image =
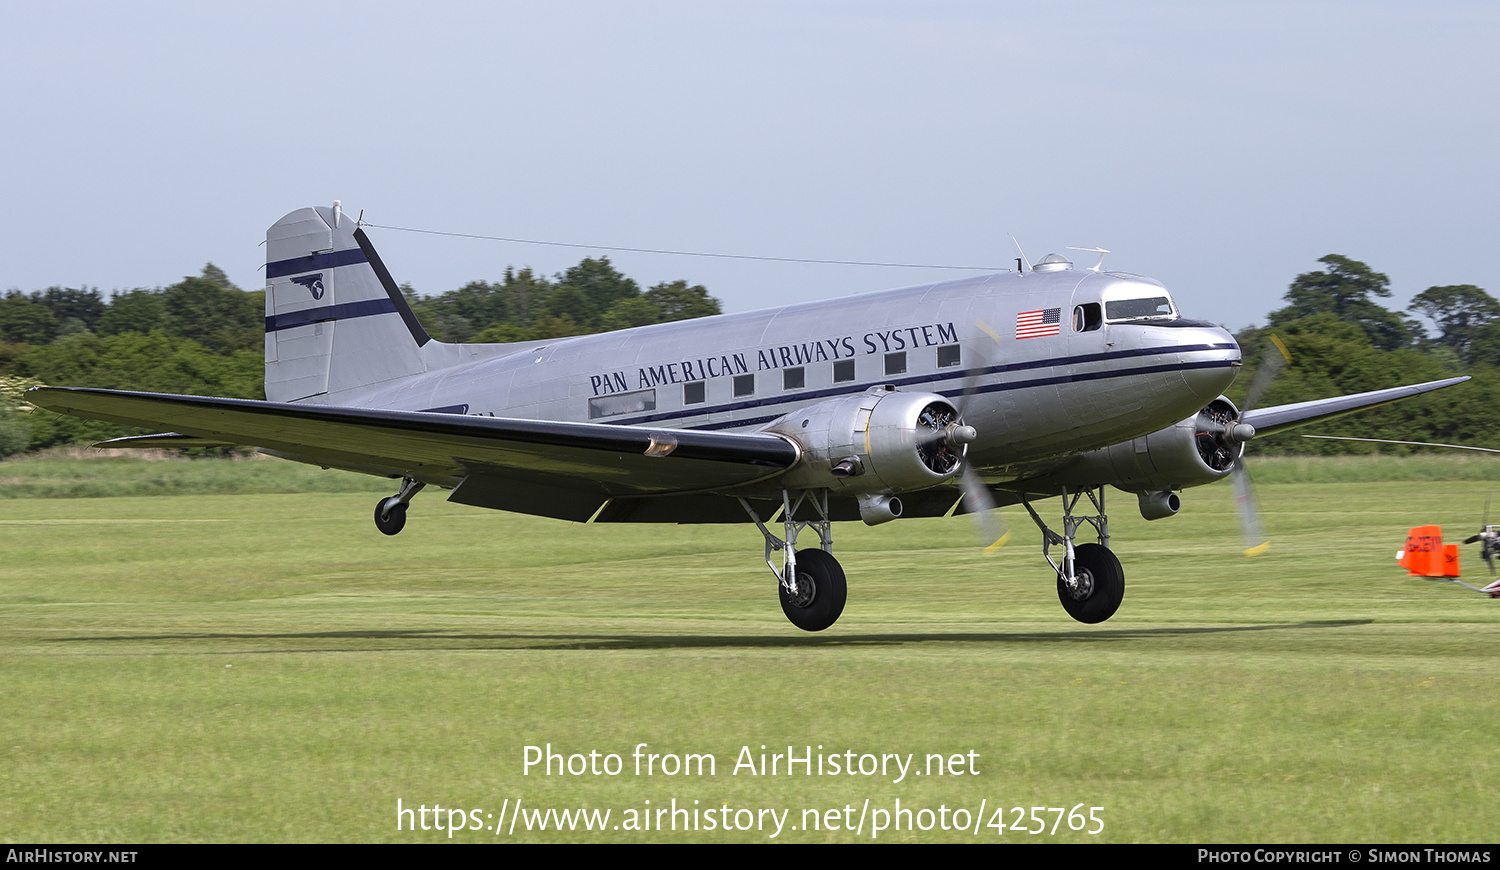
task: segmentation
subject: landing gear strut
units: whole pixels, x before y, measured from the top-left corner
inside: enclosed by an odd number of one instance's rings
[[[426,485],[409,477],[404,478],[397,494],[379,501],[375,507],[374,520],[378,530],[387,535],[396,535],[404,528],[407,507],[413,497]]]
[[[1062,535],[1050,530],[1026,499],[1022,503],[1043,534],[1043,554],[1057,573],[1058,596],[1064,608],[1072,618],[1083,623],[1096,624],[1109,619],[1117,610],[1123,598],[1124,588],[1123,570],[1118,560],[1109,549],[1108,523],[1104,507],[1103,487],[1099,487],[1097,498],[1092,488],[1070,494],[1065,488],[1062,494],[1064,513]],[[1085,522],[1093,526],[1098,535],[1099,544],[1074,545],[1077,529]],[[1073,511],[1085,494],[1096,514],[1075,515]],[[1063,545],[1064,551],[1061,563],[1053,559],[1049,548],[1055,544]]]
[[[740,503],[765,537],[765,560],[778,581],[779,596],[785,616],[797,627],[810,632],[820,631],[834,624],[841,614],[846,602],[847,588],[844,572],[832,553],[831,523],[828,518],[827,490],[799,491],[794,499],[791,492],[783,491],[782,518],[786,539],[779,538],[770,531],[746,499],[740,498]],[[798,533],[809,527],[819,534],[821,547],[795,550]],[[819,515],[817,520],[793,520],[795,513],[806,502]],[[783,553],[782,566],[779,570],[771,557],[776,550]]]

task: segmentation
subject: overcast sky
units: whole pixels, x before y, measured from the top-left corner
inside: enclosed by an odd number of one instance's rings
[[[1011,266],[1017,238],[1032,260],[1070,245],[1111,248],[1106,266],[1153,276],[1171,288],[1185,314],[1238,327],[1265,320],[1294,276],[1330,252],[1354,257],[1391,276],[1396,308],[1430,285],[1475,283],[1500,296],[1496,233],[1500,5],[1492,3],[1095,3],[697,2],[353,3],[11,3],[0,4],[0,288],[159,286],[217,263],[244,289],[260,287],[264,230],[289,210],[334,201],[378,224],[568,242],[806,258]],[[644,285],[681,278],[704,284],[731,312],[956,277],[966,273],[613,254],[615,264]],[[523,265],[555,274],[591,252],[369,230],[395,278],[434,294]]]

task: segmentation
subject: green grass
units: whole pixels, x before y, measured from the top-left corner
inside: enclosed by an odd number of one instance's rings
[[[1187,491],[1181,516],[1146,524],[1127,495],[1110,492],[1111,530],[1128,578],[1122,611],[1103,626],[1081,626],[1064,616],[1029,520],[1006,509],[1016,539],[996,556],[981,555],[963,519],[836,527],[836,549],[850,577],[850,602],[839,624],[817,636],[798,632],[782,619],[753,528],[583,526],[454,506],[423,492],[398,538],[379,536],[369,518],[381,482],[349,477],[368,492],[3,500],[0,516],[0,836],[12,841],[426,841],[447,839],[442,831],[396,831],[396,804],[499,812],[507,799],[533,807],[624,809],[669,805],[792,810],[779,841],[870,840],[870,832],[801,831],[802,809],[917,809],[1001,807],[1102,807],[1103,834],[980,832],[979,841],[1491,842],[1500,773],[1492,745],[1500,706],[1500,601],[1405,575],[1393,562],[1409,525],[1441,523],[1453,541],[1473,532],[1495,479],[1368,481],[1375,462],[1351,472],[1317,464],[1288,476],[1335,481],[1275,483],[1274,462],[1254,465],[1274,548],[1258,560],[1243,559],[1227,484]],[[977,753],[979,775],[906,778],[731,775],[737,753],[761,748],[865,753]],[[531,832],[460,831],[454,841],[766,841],[769,832]],[[554,751],[620,753],[627,771],[618,777],[522,775],[523,747],[551,743]],[[632,776],[629,753],[640,742],[661,753],[711,752],[719,762],[715,777]],[[974,841],[972,832],[886,830],[880,841]],[[1466,580],[1484,572],[1471,547],[1464,548]]]
[[[56,498],[307,492],[380,492],[391,487],[379,478],[322,469],[254,454],[226,458],[210,457],[187,458],[174,451],[96,451],[71,447],[0,461],[0,498]]]

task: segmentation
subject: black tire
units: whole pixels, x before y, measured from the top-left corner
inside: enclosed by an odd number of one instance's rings
[[[1064,608],[1073,619],[1086,624],[1096,624],[1106,621],[1117,611],[1123,599],[1124,587],[1123,569],[1119,561],[1109,549],[1099,544],[1084,544],[1075,546],[1075,569],[1081,581],[1087,577],[1088,594],[1077,599],[1060,576],[1057,585],[1059,598]]]
[[[836,622],[845,606],[847,595],[846,579],[842,568],[832,555],[817,547],[796,551],[796,583],[800,594],[795,598],[788,594],[784,586],[778,583],[781,605],[786,616],[798,628],[811,632],[824,630]]]
[[[383,499],[375,506],[374,519],[377,527],[384,535],[396,535],[403,529],[406,521],[406,505],[398,502],[389,508],[386,507],[388,499]]]

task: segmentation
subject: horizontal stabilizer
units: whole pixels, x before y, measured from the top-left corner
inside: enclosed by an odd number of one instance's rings
[[[1323,421],[1461,383],[1470,380],[1468,375],[1435,381],[1330,398],[1257,409],[1247,412],[1242,421],[1254,427],[1257,436],[1271,435],[1297,427]]]

